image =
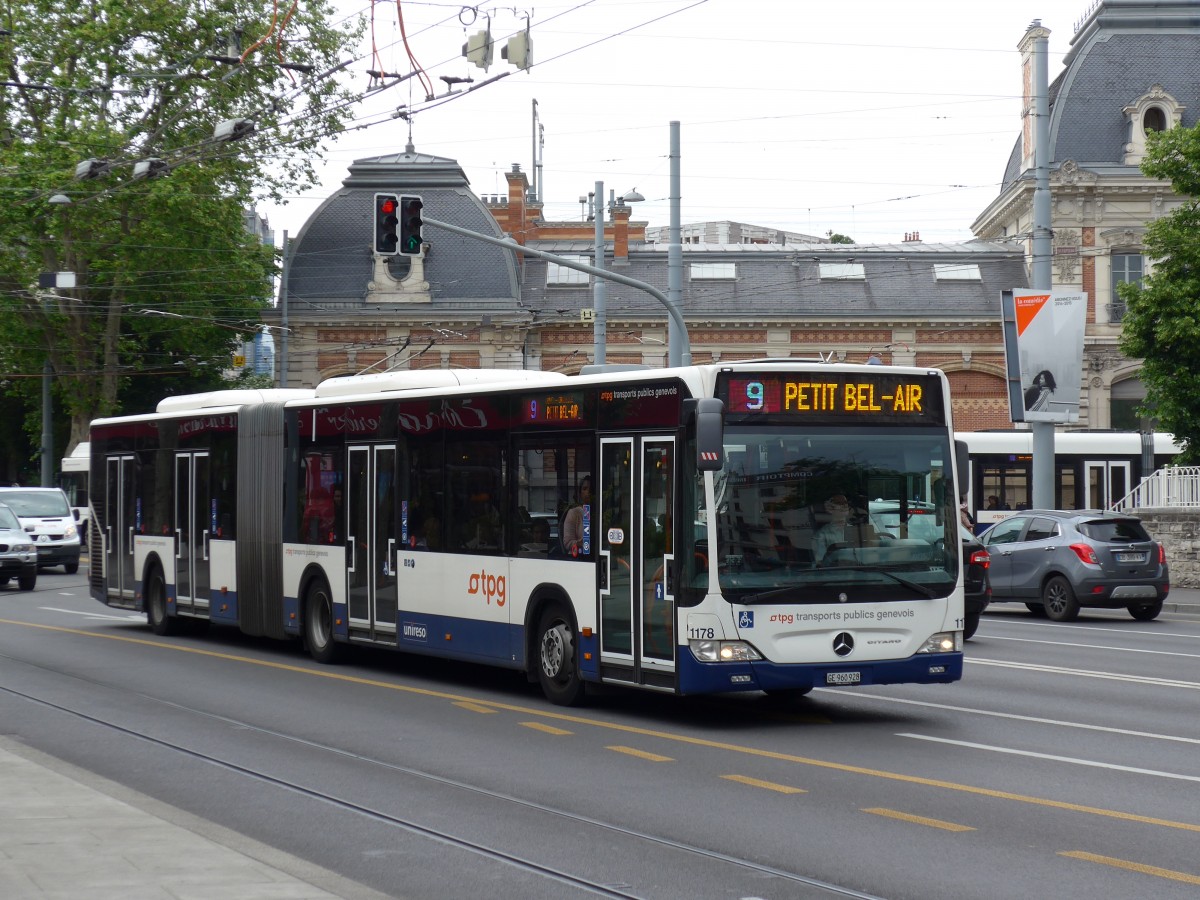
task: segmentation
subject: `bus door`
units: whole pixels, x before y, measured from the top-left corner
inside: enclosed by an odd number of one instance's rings
[[[130,600],[134,599],[134,555],[133,538],[137,524],[135,519],[136,505],[134,486],[134,455],[114,455],[106,458],[106,472],[103,501],[104,517],[104,548],[108,596]]]
[[[215,531],[215,524],[211,522],[213,502],[210,487],[209,456],[208,451],[176,452],[175,462],[174,509],[174,526],[176,538],[176,609],[182,613],[208,609],[210,589],[210,564],[209,543]]]
[[[675,617],[673,587],[669,579],[673,561],[672,532],[676,518],[674,506],[674,438],[666,436],[602,438],[598,493],[598,515],[592,531],[599,539],[599,588],[601,659],[606,674],[640,683],[669,683],[660,676],[674,671]]]
[[[397,609],[395,489],[396,446],[389,444],[348,446],[347,486],[346,495],[347,589],[351,631],[368,631],[373,638],[395,637]]]
[[[1106,509],[1124,497],[1130,489],[1130,475],[1131,465],[1129,461],[1091,460],[1085,462],[1087,498],[1087,508]]]

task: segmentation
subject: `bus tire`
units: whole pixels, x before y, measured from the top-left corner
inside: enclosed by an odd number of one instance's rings
[[[305,594],[304,615],[304,626],[305,642],[310,656],[316,661],[323,664],[333,664],[340,658],[342,647],[334,640],[333,625],[332,595],[327,583],[323,578],[318,578],[310,583]]]
[[[1066,622],[1073,621],[1077,618],[1080,607],[1071,585],[1067,579],[1060,575],[1056,575],[1048,579],[1043,588],[1043,604],[1046,615],[1050,620],[1058,622]]]
[[[560,605],[552,604],[541,613],[537,630],[536,656],[539,682],[545,696],[555,705],[570,706],[576,705],[583,700],[585,686],[578,671],[577,637],[573,624]]]
[[[149,570],[145,583],[145,603],[148,625],[156,635],[168,636],[178,632],[178,620],[169,615],[168,609],[166,584],[161,568],[156,565]]]

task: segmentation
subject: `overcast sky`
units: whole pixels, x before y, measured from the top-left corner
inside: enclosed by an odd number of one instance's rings
[[[1050,30],[1050,81],[1059,73],[1077,22],[1095,5],[1093,0],[913,0],[907,3],[886,0],[549,0],[529,9],[401,0],[409,49],[440,95],[448,89],[441,76],[484,79],[509,71],[505,78],[443,103],[422,104],[425,93],[415,78],[366,98],[356,109],[356,129],[330,143],[319,187],[282,205],[260,205],[280,241],[285,228],[294,237],[323,200],[338,189],[352,160],[403,151],[410,132],[417,151],[458,160],[477,195],[503,194],[514,162],[531,174],[534,138],[532,112],[535,99],[544,137],[542,195],[548,220],[582,220],[581,198],[600,180],[619,196],[635,188],[647,198],[632,214],[652,226],[669,225],[669,122],[681,122],[682,222],[726,219],[819,236],[838,231],[864,243],[898,242],[911,231],[927,242],[969,240],[971,223],[999,191],[999,181],[1019,130],[1021,79],[1018,43],[1035,18]],[[351,84],[367,87],[371,68],[411,72],[393,1],[375,4],[374,63],[369,30],[362,58],[346,71]],[[529,15],[535,65],[529,72],[516,70],[500,57],[499,47],[524,26]],[[489,26],[496,53],[487,73],[460,55],[468,35]],[[371,10],[368,0],[334,0],[346,15]],[[409,122],[390,116],[399,106],[419,109]]]

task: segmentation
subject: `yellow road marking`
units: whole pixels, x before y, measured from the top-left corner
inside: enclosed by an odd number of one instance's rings
[[[661,762],[674,761],[671,757],[660,755],[630,747],[617,745],[606,746],[606,749],[654,762]]]
[[[938,788],[973,795],[1178,830],[1200,833],[1200,824],[1170,820],[1005,791],[846,764],[646,728],[591,719],[575,714],[487,700],[486,705],[496,709],[610,731],[786,762],[898,782]],[[276,662],[152,640],[44,624],[0,619],[0,623],[80,636],[125,642],[170,651],[189,653],[246,664],[454,702],[480,702],[474,699],[446,692],[348,675],[324,668],[315,668]]]
[[[549,734],[559,736],[571,735],[574,732],[537,722],[521,722],[520,725]]]
[[[1097,863],[1142,874],[1151,875],[1194,885],[1200,885],[1200,876],[1190,874],[1153,866],[1090,853],[1082,851],[1059,851],[1060,856],[1078,859]]]
[[[470,711],[487,714],[495,714],[499,710],[471,701],[457,701],[452,705]]]
[[[720,776],[721,778],[748,785],[787,794],[807,793],[807,790],[785,785],[766,781],[741,775],[731,774]]]
[[[885,808],[866,808],[861,811],[912,823],[954,832],[963,832],[977,830],[972,827],[902,812]]]

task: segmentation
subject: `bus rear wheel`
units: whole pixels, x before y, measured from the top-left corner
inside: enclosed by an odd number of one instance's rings
[[[318,579],[311,584],[306,593],[304,613],[304,624],[306,644],[309,653],[315,661],[325,664],[335,663],[341,655],[341,646],[335,641],[333,633],[333,616],[331,591],[324,579]]]
[[[150,571],[145,584],[145,603],[148,622],[151,629],[156,635],[167,636],[175,633],[178,629],[178,621],[168,614],[167,591],[164,577],[161,569],[156,566]]]
[[[540,686],[548,700],[557,705],[572,706],[582,702],[585,686],[579,675],[577,665],[577,641],[572,622],[559,606],[550,606],[541,614],[537,631],[538,674]]]

